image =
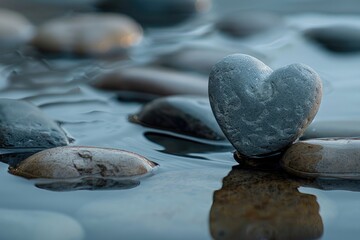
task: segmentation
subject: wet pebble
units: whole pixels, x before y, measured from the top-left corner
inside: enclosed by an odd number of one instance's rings
[[[211,0],[155,0],[151,1],[143,0],[101,0],[97,2],[97,6],[100,10],[114,12],[118,12],[126,14],[133,17],[143,25],[148,26],[167,26],[177,24],[182,22],[194,16],[199,13],[207,11],[211,5]]]
[[[285,153],[281,161],[283,168],[290,173],[303,177],[313,178],[317,177],[330,178],[359,179],[360,177],[360,139],[342,138],[336,138],[332,139],[316,139],[298,142],[291,146]]]
[[[360,121],[352,120],[338,120],[336,121],[316,121],[311,124],[310,125],[305,131],[301,139],[323,138],[342,137],[360,137]]]
[[[50,148],[58,146],[63,146],[69,144],[68,139],[63,130],[54,121],[50,119],[37,107],[25,101],[5,99],[0,99],[0,147],[5,148]]]
[[[356,27],[348,26],[325,26],[327,27],[322,27],[310,29],[304,32],[305,37],[313,41],[328,50],[332,52],[341,53],[345,53],[360,52],[360,28]]]
[[[148,160],[144,157],[134,153],[122,150],[105,148],[87,147],[81,147],[73,146],[71,147],[58,147],[42,151],[26,159],[14,168],[10,167],[9,170],[12,174],[22,176],[28,178],[40,178],[63,179],[86,177],[92,176],[96,177],[127,177],[144,175],[149,173],[155,168],[156,164]]]
[[[237,12],[224,16],[216,22],[216,26],[219,31],[228,35],[235,37],[246,37],[254,35],[271,29],[279,26],[282,22],[281,18],[275,14],[263,12],[248,12],[240,11],[242,12]]]
[[[199,73],[204,74],[208,76],[211,71],[212,66],[228,55],[240,52],[256,56],[257,54],[253,52],[248,49],[239,50],[225,49],[213,47],[199,46],[184,46],[172,52],[161,55],[158,58],[157,63],[164,66],[180,70],[190,71]]]
[[[208,82],[206,77],[160,68],[142,67],[132,67],[130,68],[126,68],[116,71],[104,74],[98,77],[95,81],[94,85],[99,88],[116,91],[132,92],[136,92],[140,94],[149,94],[157,96],[179,95],[183,94],[190,95],[198,95],[207,96],[207,90]]]
[[[234,54],[225,58],[215,65],[210,75],[209,82],[209,94],[212,110],[220,126],[227,137],[240,154],[251,157],[268,155],[282,150],[297,139],[311,122],[318,110],[322,94],[322,86],[320,78],[316,72],[306,65],[300,64],[289,65],[274,71],[259,60],[250,56],[241,54]]]
[[[146,104],[140,111],[140,112],[132,116],[132,120],[137,123],[150,127],[172,131],[178,133],[211,140],[226,140],[212,113],[208,98],[192,96],[173,96],[158,99]]]
[[[1,45],[6,45],[6,46],[25,42],[31,39],[34,33],[34,27],[25,17],[18,13],[10,10],[4,9],[0,9],[0,41]]]
[[[40,26],[36,35],[33,41],[33,45],[44,51],[76,54],[85,55],[97,55],[106,54],[123,51],[128,48],[138,43],[142,38],[142,29],[135,21],[125,15],[115,14],[92,14],[79,14],[62,18],[54,19],[47,22]]]

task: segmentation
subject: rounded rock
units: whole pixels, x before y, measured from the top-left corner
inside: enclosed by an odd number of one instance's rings
[[[332,138],[327,139],[316,139],[298,142],[293,145],[287,150],[282,158],[281,163],[282,167],[288,172],[301,177],[314,178],[318,177],[329,178],[360,179],[360,139],[354,138]]]
[[[271,29],[276,27],[280,25],[282,21],[280,17],[274,14],[263,12],[246,12],[240,11],[242,12],[238,12],[231,14],[229,14],[220,19],[216,24],[217,29],[223,33],[235,37],[246,37],[254,35]]]
[[[142,38],[142,29],[137,23],[127,16],[118,14],[79,14],[64,18],[55,19],[45,23],[40,27],[33,41],[33,45],[42,50],[52,52],[71,53],[85,55],[96,55],[107,54],[126,49],[138,43]]]
[[[130,68],[126,68],[99,76],[94,85],[99,88],[108,90],[112,90],[134,92],[145,94],[149,94],[157,96],[180,95],[184,94],[189,95],[194,95],[207,96],[207,79],[204,77],[192,74],[160,68],[144,67],[132,67]]]
[[[9,169],[10,173],[28,178],[40,178],[63,179],[75,178],[91,176],[97,177],[127,177],[144,175],[151,172],[155,168],[156,164],[148,160],[144,157],[134,153],[117,149],[75,146],[61,147],[45,150],[35,154],[26,159],[14,168],[10,167]]]
[[[304,32],[305,37],[309,39],[323,47],[328,50],[332,52],[339,53],[353,53],[360,52],[360,28],[356,27],[346,26],[328,26],[326,27],[322,27],[310,29]]]
[[[150,127],[172,131],[182,134],[189,135],[196,137],[212,140],[226,140],[212,113],[208,98],[193,96],[173,96],[171,97],[161,98],[147,104],[143,107],[139,113],[135,114],[131,119],[135,122]]]
[[[4,9],[0,9],[0,43],[7,46],[10,44],[22,43],[28,41],[33,37],[34,31],[34,27],[25,17],[18,13],[10,10]]]
[[[224,58],[213,67],[209,79],[209,96],[212,109],[217,121],[228,139],[240,154],[250,157],[255,157],[269,155],[282,151],[298,138],[315,117],[320,105],[322,93],[322,85],[321,80],[317,73],[308,66],[301,64],[292,64],[274,71],[256,58],[241,54],[235,54]]]

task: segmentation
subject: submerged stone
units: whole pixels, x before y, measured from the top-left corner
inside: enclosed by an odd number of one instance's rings
[[[329,26],[325,27],[322,27],[310,29],[304,33],[307,38],[313,41],[328,50],[334,52],[341,53],[345,53],[360,52],[360,28],[356,27],[348,26]]]
[[[33,45],[42,50],[52,52],[69,53],[85,55],[92,55],[107,54],[119,51],[122,51],[138,43],[142,37],[142,29],[137,23],[127,16],[116,14],[76,14],[78,15],[69,16],[65,18],[54,19],[45,23],[39,27],[38,31],[33,41]]]
[[[63,130],[54,121],[50,119],[37,107],[25,101],[5,99],[0,99],[0,148],[49,148],[67,145],[69,142]]]
[[[360,139],[354,138],[335,138],[331,139],[317,139],[298,142],[291,146],[285,153],[281,161],[281,164],[284,169],[290,173],[303,177],[314,178],[318,177],[329,178],[360,179]]]
[[[292,64],[274,71],[256,58],[241,54],[234,54],[223,59],[214,66],[209,78],[209,96],[212,109],[217,121],[228,139],[240,154],[249,157],[255,157],[269,155],[282,151],[300,136],[311,122],[316,114],[320,105],[322,94],[322,84],[319,75],[308,66],[301,64]]]
[[[34,33],[34,27],[25,17],[18,13],[10,10],[4,9],[0,9],[0,44],[6,46],[25,42],[31,39]]]
[[[99,0],[96,5],[100,10],[112,12],[117,12],[126,14],[132,17],[138,21],[143,25],[148,26],[166,26],[180,23],[194,16],[198,13],[206,11],[211,7],[211,0],[154,0],[150,1],[144,0]]]
[[[283,172],[279,171],[258,171],[238,167],[232,169],[230,173],[223,179],[223,184],[221,189],[214,192],[213,201],[210,212],[210,231],[213,238],[217,240],[236,239],[286,239],[290,240],[307,239],[317,239],[321,237],[324,229],[322,220],[319,212],[320,208],[314,195],[301,193],[298,189],[300,185],[295,179]]]
[[[128,177],[144,175],[149,173],[155,168],[156,164],[148,160],[143,156],[130,152],[122,150],[105,148],[68,146],[70,147],[58,147],[42,151],[26,159],[14,168],[10,167],[9,170],[12,174],[28,178],[40,178],[63,179],[96,176],[105,178],[108,177]]]
[[[280,17],[276,15],[271,13],[261,12],[248,12],[242,11],[240,12],[236,12],[222,17],[216,24],[217,29],[222,32],[228,35],[235,37],[246,37],[251,36],[255,34],[263,32],[279,26],[282,22]]]
[[[224,140],[226,139],[216,121],[212,113],[208,99],[203,97],[190,96],[174,96],[172,97],[160,98],[145,105],[140,112],[132,116],[132,120],[137,123],[150,127],[172,131],[178,133],[211,140]]]
[[[141,67],[133,67],[129,68],[126,68],[99,76],[94,85],[99,88],[103,89],[116,91],[135,92],[142,94],[150,94],[158,96],[178,95],[182,94],[191,95],[198,95],[207,96],[207,87],[208,83],[205,77],[195,75],[161,68]]]
[[[1,234],[0,232],[1,239],[18,240],[29,239],[73,240],[83,240],[85,237],[85,232],[80,223],[70,216],[60,213],[48,211],[13,209],[4,209],[0,209],[0,218]]]

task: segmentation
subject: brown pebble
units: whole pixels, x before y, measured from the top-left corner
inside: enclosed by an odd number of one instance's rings
[[[285,153],[281,161],[281,164],[284,169],[290,173],[303,177],[313,178],[318,177],[331,178],[360,179],[360,139],[354,138],[334,138],[332,139],[316,139],[298,142],[290,147]]]
[[[112,177],[127,177],[147,174],[153,170],[156,164],[148,160],[144,157],[134,153],[122,150],[106,148],[71,146],[67,147],[58,147],[42,151],[26,159],[15,168],[9,168],[10,173],[28,178],[43,178],[62,179],[75,178],[87,176]]]
[[[64,18],[60,18],[49,21],[40,26],[38,31],[32,43],[38,48],[45,51],[81,54],[90,55],[107,54],[112,52],[126,49],[138,43],[142,37],[142,28],[133,20],[125,15],[100,13],[98,14],[79,14]]]
[[[102,89],[121,91],[128,91],[148,94],[152,94],[160,96],[177,95],[183,94],[188,95],[198,95],[207,96],[207,88],[208,82],[206,77],[160,68],[140,67],[132,67],[130,68],[126,68],[99,76],[95,82],[95,86]]]

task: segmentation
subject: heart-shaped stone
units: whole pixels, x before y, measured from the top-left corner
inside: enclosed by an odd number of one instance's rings
[[[224,58],[213,67],[209,79],[209,96],[212,109],[218,123],[226,136],[240,154],[249,157],[260,157],[280,152],[299,137],[314,118],[320,105],[322,93],[322,84],[319,75],[308,66],[301,64],[292,64],[274,71],[256,58],[241,54],[234,54]]]

